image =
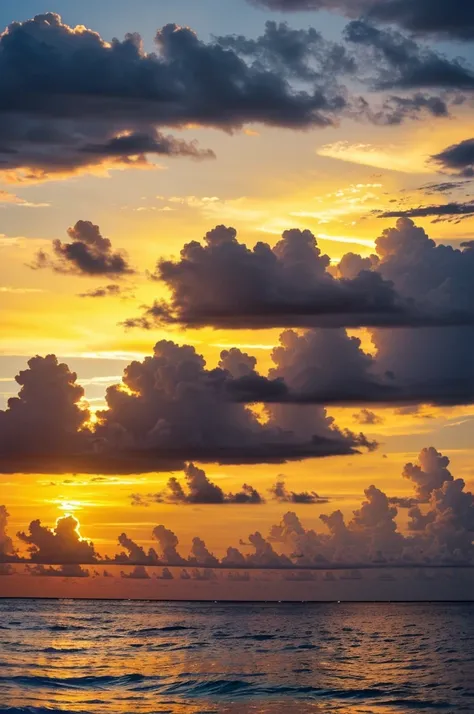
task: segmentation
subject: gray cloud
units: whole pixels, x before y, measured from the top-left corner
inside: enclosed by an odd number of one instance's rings
[[[0,439],[1,467],[4,472],[51,472],[138,473],[183,469],[185,461],[231,463],[280,463],[301,458],[357,453],[359,449],[374,447],[364,436],[340,431],[327,420],[323,409],[318,412],[321,416],[311,421],[313,431],[304,435],[292,431],[288,422],[274,415],[270,422],[262,424],[244,402],[276,399],[272,381],[255,373],[257,379],[249,385],[245,377],[235,378],[223,368],[207,369],[204,359],[190,346],[178,346],[172,342],[162,341],[156,345],[153,356],[131,363],[124,372],[123,383],[110,387],[106,394],[107,409],[98,413],[98,424],[88,428],[89,411],[81,402],[85,391],[76,383],[77,377],[65,364],[59,364],[55,356],[36,357],[29,361],[29,369],[21,372],[17,379],[21,389],[18,397],[9,399],[8,409],[0,414]],[[239,493],[224,495],[229,502],[258,502],[258,492],[246,484]],[[275,380],[280,396],[285,387],[280,380]],[[262,398],[261,384],[267,385]]]
[[[281,503],[286,503],[319,505],[328,503],[330,499],[323,498],[313,491],[309,492],[307,491],[299,492],[289,491],[286,487],[284,478],[280,477],[269,491],[273,499],[274,499]]]
[[[167,25],[156,32],[154,53],[145,53],[139,34],[127,34],[124,39],[107,43],[95,31],[68,27],[55,13],[45,13],[25,22],[11,23],[0,38],[0,127],[1,131],[0,168],[17,173],[17,180],[36,180],[62,173],[104,166],[140,167],[147,165],[147,155],[182,156],[197,159],[214,157],[213,151],[199,149],[195,142],[187,142],[161,133],[157,127],[182,127],[191,123],[228,130],[237,129],[249,122],[296,128],[331,125],[346,107],[345,91],[337,87],[335,76],[347,68],[334,53],[331,82],[329,60],[324,51],[319,51],[320,61],[324,61],[325,75],[304,77],[296,66],[293,80],[281,75],[277,63],[280,58],[276,47],[267,48],[264,62],[252,61],[238,50],[214,40],[208,43],[200,41],[190,28]]]
[[[239,544],[243,551],[230,545],[223,559],[217,558],[207,547],[203,539],[195,535],[188,558],[180,555],[178,535],[161,523],[153,529],[152,536],[157,545],[146,554],[143,548],[123,534],[118,541],[126,550],[107,562],[122,563],[136,568],[131,577],[145,577],[144,565],[158,565],[165,568],[162,577],[168,579],[169,567],[250,569],[254,568],[323,569],[328,568],[439,565],[474,565],[474,495],[467,490],[463,480],[454,478],[448,470],[449,460],[431,447],[422,450],[417,464],[407,463],[402,474],[414,484],[414,494],[403,498],[390,497],[373,484],[364,491],[365,498],[347,523],[340,510],[319,516],[319,520],[324,526],[323,531],[306,528],[294,512],[287,512],[278,524],[271,527],[267,537],[255,531]],[[55,530],[43,528],[37,520],[30,525],[30,535],[19,534],[20,539],[29,545],[30,560],[39,565],[35,574],[81,576],[75,565],[98,562],[98,557],[92,544],[78,539],[75,519],[67,517],[60,520]],[[399,530],[397,506],[409,509],[408,534]],[[65,566],[58,569],[42,568],[42,563]],[[185,569],[185,579],[198,577],[193,570],[190,575]],[[214,577],[200,573],[199,577]]]
[[[83,568],[77,563],[69,563],[63,564],[56,568],[51,566],[47,567],[45,565],[39,564],[32,566],[26,566],[28,573],[33,576],[49,577],[78,578],[90,577],[90,574],[88,570]]]
[[[111,275],[119,277],[133,273],[133,268],[129,265],[127,255],[122,252],[114,252],[111,241],[102,235],[98,226],[89,221],[80,220],[66,232],[71,239],[72,243],[63,243],[59,240],[53,241],[53,257],[41,250],[37,255],[36,260],[31,267],[35,269],[46,268],[52,268],[55,272],[91,276]]]
[[[0,561],[6,558],[14,557],[15,553],[12,540],[7,533],[7,529],[9,514],[5,506],[1,504],[0,509]]]
[[[154,277],[170,289],[172,296],[169,303],[157,303],[145,311],[144,320],[127,321],[126,326],[152,326],[157,323],[171,324],[176,322],[191,326],[211,325],[228,328],[253,328],[320,325],[329,326],[404,324],[440,319],[420,314],[396,294],[391,283],[384,280],[378,272],[364,270],[353,278],[334,278],[329,271],[330,258],[321,252],[311,231],[288,230],[274,248],[260,241],[253,250],[238,242],[235,229],[219,226],[206,234],[204,247],[195,241],[184,246],[179,261],[159,261]]]
[[[315,236],[308,230],[288,230],[274,247],[260,241],[252,250],[238,241],[235,229],[219,226],[206,234],[204,245],[194,241],[185,245],[178,261],[160,260],[153,277],[168,287],[172,295],[168,302],[158,302],[145,309],[143,317],[126,321],[125,327],[144,327],[150,329],[156,325],[179,324],[198,327],[208,325],[219,328],[320,327],[334,327],[472,324],[474,320],[472,305],[463,300],[427,300],[426,296],[407,293],[386,276],[386,265],[392,257],[383,253],[383,235],[377,242],[379,255],[370,260],[352,259],[348,272],[349,261],[343,258],[337,279],[329,272],[330,258],[320,252]],[[451,256],[450,265],[458,264],[461,271],[470,264],[471,253],[458,251]],[[417,235],[413,223],[405,223],[407,232],[412,225],[412,234]],[[439,246],[437,252],[453,250]],[[427,240],[427,247],[435,246]],[[417,255],[411,251],[414,262]]]
[[[384,422],[383,418],[371,411],[367,409],[363,409],[357,413],[353,415],[353,418],[356,423],[363,425],[368,425],[372,426],[380,424]]]
[[[474,36],[474,10],[470,4],[464,0],[418,0],[414,2],[410,0],[249,0],[252,4],[274,10],[290,12],[328,10],[350,17],[363,15],[373,20],[397,25],[411,32],[461,40],[471,40]]]
[[[161,341],[155,346],[154,355],[141,362],[132,362],[125,370],[123,380],[128,392],[118,385],[108,388],[106,398],[108,409],[98,413],[99,423],[96,434],[102,440],[104,450],[143,450],[150,455],[187,460],[242,463],[256,461],[279,461],[293,458],[354,452],[359,446],[369,446],[363,437],[328,428],[324,420],[320,420],[320,435],[316,421],[310,438],[303,438],[275,420],[270,424],[262,424],[246,406],[235,402],[232,376],[222,369],[206,370],[204,359],[190,346],[180,346],[168,341]]]
[[[438,169],[460,176],[468,178],[474,177],[474,139],[468,139],[459,143],[449,146],[441,152],[431,157],[433,162],[438,165]]]
[[[20,372],[15,378],[20,387],[19,396],[8,399],[8,408],[4,411],[0,411],[0,452],[5,462],[11,454],[13,458],[23,455],[48,456],[52,454],[66,454],[81,450],[85,445],[85,435],[79,432],[89,417],[89,411],[80,403],[84,395],[84,390],[77,382],[77,375],[69,370],[68,365],[59,363],[55,355],[49,355],[43,358],[38,356],[29,360],[27,369]]]
[[[105,286],[90,290],[79,294],[79,297],[90,298],[119,297],[117,296],[128,296],[128,290],[117,284],[110,284]]]
[[[184,472],[187,489],[182,484],[175,476],[169,479],[166,490],[153,494],[132,494],[132,505],[139,506],[148,506],[154,502],[159,503],[163,502],[189,504],[259,504],[265,501],[257,490],[248,484],[244,484],[239,492],[233,493],[225,493],[221,487],[210,481],[204,470],[197,467],[192,463],[185,465]]]
[[[422,450],[419,455],[418,464],[407,463],[403,471],[403,477],[413,482],[415,489],[416,498],[421,502],[428,502],[433,492],[443,487],[445,483],[454,481],[453,477],[448,469],[450,461],[448,457],[441,454],[435,448],[431,447]]]
[[[369,59],[378,63],[371,68],[377,71],[371,80],[377,90],[390,90],[397,88],[405,90],[439,88],[439,89],[472,91],[474,87],[474,72],[470,66],[458,59],[449,59],[430,47],[422,45],[413,38],[405,36],[395,30],[378,28],[363,20],[356,20],[349,23],[344,32],[345,40],[352,43],[364,53],[369,55]]]
[[[379,218],[393,218],[406,217],[410,218],[431,217],[437,218],[432,222],[449,221],[453,221],[458,222],[463,219],[472,218],[474,215],[474,201],[469,200],[464,202],[455,201],[444,204],[421,206],[414,208],[394,210],[383,212],[378,215]]]
[[[316,29],[294,30],[283,23],[268,22],[262,35],[256,39],[239,36],[214,37],[208,42],[201,41],[191,29],[170,24],[156,31],[154,53],[145,53],[140,35],[132,33],[108,43],[92,30],[68,27],[57,14],[46,13],[24,22],[11,23],[0,37],[0,167],[11,181],[36,181],[83,171],[105,172],[109,168],[153,168],[149,156],[206,159],[215,157],[213,151],[162,132],[164,128],[195,125],[233,131],[251,122],[294,129],[335,126],[341,117],[358,115],[376,123],[398,123],[427,111],[431,116],[445,116],[458,98],[422,94],[384,98],[376,111],[346,88],[348,82],[374,83],[370,71],[393,77],[392,85],[410,91],[429,86],[458,90],[472,87],[472,72],[458,60],[449,60],[432,50],[420,49],[413,40],[402,38],[373,28],[351,32],[351,43],[325,40]],[[355,56],[353,39],[365,48]],[[377,64],[366,56],[369,51],[377,55]]]
[[[139,580],[150,579],[150,575],[146,569],[143,565],[138,565],[133,568],[132,572],[127,573],[125,572],[121,572],[121,577],[127,579],[137,579]]]

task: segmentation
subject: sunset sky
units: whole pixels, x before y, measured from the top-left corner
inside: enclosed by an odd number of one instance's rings
[[[406,13],[394,11],[387,22],[361,0],[359,13],[347,9],[352,3],[225,0],[84,0],[79,3],[2,0],[0,12],[0,138],[0,410],[0,500],[10,517],[0,518],[0,556],[28,556],[28,541],[15,536],[36,520],[51,530],[59,519],[72,514],[100,557],[115,557],[121,532],[146,549],[158,547],[151,531],[161,524],[179,537],[179,552],[186,557],[197,535],[220,560],[230,546],[250,554],[249,533],[267,535],[288,511],[295,512],[305,529],[330,534],[320,515],[340,511],[350,524],[372,484],[389,497],[410,500],[420,519],[438,503],[430,525],[446,510],[434,493],[463,478],[462,521],[453,525],[460,542],[433,527],[423,557],[472,561],[474,381],[474,141],[473,137],[474,49],[460,26],[425,22]],[[349,530],[370,541],[370,553],[381,552],[392,521],[405,539],[413,536],[413,516],[399,500],[395,517],[375,495],[374,515],[357,517]],[[211,481],[211,496],[193,497],[190,462]],[[77,381],[54,362],[35,362],[18,384],[15,378],[33,356],[53,355],[77,374]],[[235,497],[245,484],[256,490],[255,500]],[[172,476],[185,488],[177,496],[167,484]],[[445,494],[453,521],[457,518],[455,498]],[[24,386],[24,402],[7,405]],[[61,556],[35,558],[61,565]],[[276,495],[275,484],[283,480],[285,495]],[[366,555],[356,547],[355,564]],[[43,552],[33,536],[33,552]]]

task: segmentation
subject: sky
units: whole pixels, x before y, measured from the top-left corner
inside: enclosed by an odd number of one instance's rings
[[[85,0],[81,3],[3,0],[0,15],[0,443],[0,571],[22,570],[0,581],[10,592],[26,594],[55,569],[45,591],[67,581],[68,597],[79,585],[77,568],[136,567],[289,568],[312,567],[406,566],[403,583],[409,588],[411,568],[456,566],[450,574],[456,590],[456,568],[473,565],[474,283],[474,143],[472,128],[474,77],[474,16],[464,3],[375,1],[287,0]],[[79,588],[97,597],[101,586],[83,579]]]

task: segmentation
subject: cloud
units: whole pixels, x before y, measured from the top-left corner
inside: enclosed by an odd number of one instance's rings
[[[160,260],[153,277],[167,286],[171,293],[170,303],[158,302],[146,309],[143,318],[127,321],[125,325],[151,328],[156,324],[183,324],[187,326],[199,326],[210,325],[221,328],[249,328],[323,326],[395,325],[440,319],[435,316],[420,315],[395,292],[391,283],[384,280],[378,272],[365,270],[353,278],[334,278],[329,271],[330,259],[321,253],[314,235],[308,230],[287,230],[274,248],[261,241],[252,249],[238,242],[235,229],[219,226],[206,234],[204,246],[195,241],[185,245],[178,261]]]
[[[79,531],[79,522],[72,516],[66,516],[59,519],[53,529],[41,525],[40,520],[31,521],[28,533],[22,532],[17,533],[19,540],[28,545],[29,558],[36,563],[61,564],[73,564],[78,563],[82,564],[93,563],[99,558],[92,543],[82,538]]]
[[[436,154],[431,157],[432,161],[438,166],[438,169],[459,176],[469,178],[474,177],[474,139],[468,139],[448,147],[442,151]]]
[[[320,515],[318,520],[324,527],[318,530],[305,527],[296,513],[288,511],[279,522],[271,527],[266,538],[260,531],[253,532],[240,545],[243,550],[228,545],[225,557],[220,559],[209,550],[202,538],[194,535],[189,556],[184,558],[180,552],[178,535],[161,523],[153,529],[152,536],[158,545],[147,554],[144,549],[123,534],[118,541],[128,551],[106,561],[130,565],[136,569],[126,577],[146,578],[144,565],[163,566],[162,579],[169,579],[170,566],[184,567],[180,577],[186,579],[215,578],[213,573],[197,573],[196,568],[224,568],[246,572],[255,568],[282,568],[292,570],[300,569],[406,567],[474,564],[474,495],[467,490],[463,480],[454,478],[448,470],[449,459],[432,447],[421,450],[417,464],[407,463],[402,474],[414,484],[414,496],[391,497],[372,484],[364,492],[364,500],[347,521],[340,510]],[[31,524],[29,537],[19,533],[20,539],[30,545],[30,562],[39,564],[35,574],[80,576],[76,565],[97,562],[98,558],[92,544],[78,540],[77,521],[70,516],[59,520],[55,531],[44,528],[36,521]],[[408,532],[402,532],[399,527],[397,506],[409,509]],[[65,566],[60,569],[42,567],[41,562]],[[288,493],[283,484],[281,488],[284,496]]]
[[[27,571],[31,576],[52,577],[83,578],[91,576],[90,575],[89,571],[83,568],[78,563],[71,563],[67,564],[61,564],[57,569],[51,566],[47,567],[41,564],[39,564],[32,566],[26,566]]]
[[[157,579],[166,580],[173,580],[174,578],[173,573],[169,570],[170,569],[166,567],[162,569],[161,575],[156,575]]]
[[[372,425],[370,426],[381,424],[385,421],[383,418],[371,411],[367,409],[362,409],[361,411],[353,415],[353,418],[356,423],[363,425]]]
[[[412,37],[407,37],[392,29],[380,29],[364,20],[356,20],[349,23],[343,32],[346,41],[355,45],[356,54],[359,48],[364,54],[364,59],[368,59],[372,69],[377,71],[370,80],[376,90],[391,90],[395,89],[414,90],[436,88],[450,90],[463,90],[472,91],[474,87],[474,71],[465,62],[458,59],[450,59],[428,46],[422,45]]]
[[[127,579],[137,579],[141,580],[146,579],[150,579],[150,576],[146,569],[143,565],[138,565],[129,573],[121,572],[121,577]]]
[[[448,457],[441,454],[434,447],[423,449],[419,455],[419,464],[414,464],[410,463],[406,464],[402,476],[415,484],[415,494],[417,499],[423,503],[429,501],[433,492],[434,491],[443,487],[445,483],[454,481],[453,477],[448,469],[450,461]]]
[[[27,369],[20,372],[15,378],[20,387],[19,396],[8,399],[8,408],[4,411],[0,411],[0,452],[5,460],[10,456],[13,458],[24,455],[48,456],[52,454],[68,454],[83,448],[85,435],[79,432],[89,418],[89,410],[81,402],[84,396],[84,390],[77,382],[77,375],[69,370],[67,365],[59,362],[53,354],[43,357],[36,356],[29,360]]]
[[[143,564],[155,564],[159,562],[158,556],[155,550],[151,547],[146,554],[144,549],[136,543],[123,532],[118,538],[118,543],[127,552],[122,552],[115,556],[114,560],[117,562],[125,563],[130,561],[134,563]]]
[[[319,435],[317,422],[309,438],[302,438],[274,419],[271,424],[261,423],[252,411],[235,401],[234,379],[229,373],[221,369],[208,370],[202,357],[189,345],[180,346],[169,341],[160,341],[155,347],[153,356],[145,358],[143,362],[133,361],[125,370],[122,384],[108,388],[106,398],[108,409],[98,413],[99,424],[95,435],[102,439],[104,451],[145,452],[152,460],[156,456],[187,460],[240,463],[253,462],[268,462],[322,455],[351,453],[359,446],[367,446],[366,440],[328,427],[323,420],[319,425],[323,433]],[[216,498],[222,498],[214,485],[205,487]]]
[[[156,325],[166,326],[175,324],[197,327],[256,329],[275,327],[370,327],[461,324],[474,323],[472,305],[446,300],[446,305],[434,294],[431,301],[421,294],[414,296],[386,276],[385,263],[391,262],[391,257],[383,252],[383,234],[377,241],[378,255],[368,261],[359,262],[359,271],[355,270],[352,258],[350,270],[348,260],[343,257],[338,278],[329,272],[330,258],[320,252],[315,236],[308,230],[288,230],[273,248],[261,241],[252,249],[239,242],[234,228],[219,226],[206,234],[204,245],[194,241],[185,245],[177,261],[159,260],[153,278],[165,284],[172,295],[169,301],[156,302],[144,310],[143,317],[125,321],[125,326],[151,329]],[[471,258],[471,253],[456,251],[449,262],[468,265]],[[414,223],[397,223],[397,231],[403,226],[406,232],[416,236]],[[452,249],[438,246],[438,253]],[[426,237],[428,249],[432,242]],[[412,251],[413,261],[418,256]]]
[[[7,529],[9,514],[6,508],[3,504],[0,508],[0,561],[7,557],[11,557],[15,555],[15,551],[13,547],[12,539],[8,536]]]
[[[41,251],[37,254],[35,263],[31,267],[35,269],[50,268],[59,273],[91,276],[112,275],[118,278],[135,272],[129,264],[126,254],[122,252],[114,252],[111,241],[102,235],[98,226],[89,221],[79,220],[74,227],[69,228],[67,232],[72,241],[71,243],[63,243],[59,240],[53,241],[53,256]]]
[[[454,0],[450,2],[446,0],[391,0],[248,0],[253,4],[273,10],[290,12],[328,10],[351,17],[363,15],[372,20],[398,25],[404,29],[422,35],[430,35],[458,40],[471,40],[474,36],[474,11],[471,5],[463,0]]]
[[[110,284],[105,286],[90,290],[79,294],[79,297],[88,298],[120,297],[125,296],[129,296],[128,290],[117,284]]]
[[[256,489],[247,484],[243,485],[240,491],[233,493],[226,493],[217,485],[210,481],[204,470],[197,467],[192,463],[186,465],[184,471],[187,489],[183,488],[182,484],[175,476],[169,479],[166,490],[153,494],[131,494],[132,505],[139,506],[148,506],[153,502],[159,503],[166,502],[170,503],[195,504],[259,504],[265,501]]]
[[[271,497],[281,503],[308,504],[317,505],[329,503],[329,499],[320,497],[316,492],[312,491],[297,492],[289,491],[286,487],[284,479],[280,478],[269,490]]]
[[[314,43],[323,72],[308,78],[301,73],[299,65],[293,67],[293,76],[281,75],[282,55],[276,42],[270,43],[277,30],[256,41],[263,44],[264,62],[250,57],[238,47],[215,38],[207,43],[201,41],[191,29],[170,24],[159,29],[155,36],[155,53],[145,53],[140,35],[132,33],[108,43],[97,33],[82,26],[70,27],[55,13],[45,13],[26,21],[11,23],[0,38],[0,93],[1,167],[17,181],[41,180],[86,171],[105,171],[109,168],[145,168],[150,166],[147,156],[213,158],[213,151],[200,149],[195,142],[189,142],[161,133],[160,128],[193,125],[213,127],[230,131],[255,122],[275,126],[297,128],[332,125],[346,106],[345,91],[337,86],[336,75],[346,69],[348,61],[333,52],[332,61],[324,48],[334,46],[318,37]]]
[[[221,368],[207,370],[205,360],[189,345],[178,345],[170,341],[161,341],[156,345],[152,356],[131,363],[125,370],[122,383],[108,387],[106,397],[107,409],[97,412],[97,424],[88,424],[90,412],[82,402],[84,391],[77,383],[77,375],[53,355],[29,360],[29,369],[21,372],[16,379],[22,387],[18,397],[9,399],[7,411],[0,412],[0,440],[1,468],[4,472],[63,473],[138,473],[181,470],[186,462],[195,460],[204,463],[282,463],[289,460],[356,453],[362,448],[373,448],[364,436],[338,430],[324,415],[311,421],[312,431],[303,435],[292,431],[287,421],[274,414],[269,422],[261,421],[244,402],[273,399],[285,388],[278,379],[276,393],[272,381],[256,373],[250,385]],[[258,502],[258,493],[246,484],[239,493],[224,495],[229,502]]]
[[[444,204],[421,206],[414,208],[394,210],[382,212],[377,216],[380,218],[393,218],[406,217],[411,218],[430,217],[434,216],[437,220],[433,222],[448,221],[453,221],[458,222],[464,219],[474,217],[474,201],[469,200],[464,202],[455,201]]]

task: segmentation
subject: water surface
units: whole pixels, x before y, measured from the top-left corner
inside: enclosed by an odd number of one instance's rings
[[[327,713],[349,714],[432,712],[474,712],[474,604],[297,604],[273,605],[84,601],[0,600],[0,712],[40,714],[66,712],[97,714],[252,714]]]

